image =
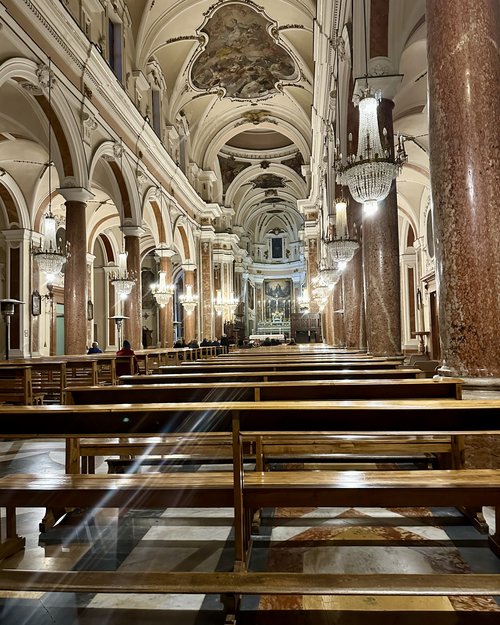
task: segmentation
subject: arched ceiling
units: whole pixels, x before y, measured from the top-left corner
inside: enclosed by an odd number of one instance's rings
[[[205,171],[215,171],[218,179],[213,200],[234,209],[234,223],[245,226],[246,217],[239,212],[260,206],[261,199],[257,193],[252,203],[251,184],[260,184],[263,175],[272,175],[275,165],[288,170],[281,178],[292,179],[302,176],[301,167],[309,162],[311,150],[311,109],[313,98],[313,23],[316,13],[316,3],[311,0],[265,0],[255,3],[251,0],[129,0],[128,5],[133,24],[136,48],[136,66],[143,69],[154,60],[161,69],[167,88],[167,115],[172,122],[182,120],[190,147],[190,159]],[[267,195],[297,209],[293,200],[307,196],[305,180],[301,178],[303,184],[266,186]],[[244,169],[257,167],[251,179],[239,175]],[[226,193],[232,183],[230,204]],[[239,180],[242,188],[234,188],[235,179]]]

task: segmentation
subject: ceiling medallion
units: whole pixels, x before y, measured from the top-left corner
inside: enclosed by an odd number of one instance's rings
[[[299,82],[301,73],[292,55],[282,44],[277,37],[269,34],[269,27],[276,24],[266,17],[262,9],[253,3],[241,1],[214,5],[213,11],[207,12],[206,20],[198,32],[205,37],[205,41],[192,59],[190,70],[190,80],[193,90],[218,93],[233,99],[248,101],[272,96],[279,92],[283,82]]]

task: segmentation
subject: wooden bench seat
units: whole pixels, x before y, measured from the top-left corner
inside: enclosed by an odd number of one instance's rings
[[[33,404],[32,372],[31,367],[27,366],[21,366],[14,365],[10,366],[0,366],[0,403],[16,404],[23,405],[29,405]]]
[[[485,596],[500,595],[500,576],[493,574],[411,574],[407,575],[393,574],[316,574],[276,572],[271,573],[261,572],[193,572],[55,571],[38,571],[9,569],[0,571],[0,589],[7,591],[143,594],[217,594],[268,595],[407,596]]]
[[[8,476],[0,479],[0,504],[8,510],[7,528],[10,541],[20,540],[15,533],[15,506],[114,506],[161,507],[172,505],[207,507],[233,505],[235,514],[234,559],[235,570],[244,577],[240,584],[222,586],[216,572],[205,578],[219,594],[224,587],[230,595],[250,592],[252,579],[245,571],[251,546],[251,511],[264,506],[362,506],[378,507],[450,505],[472,506],[493,505],[500,509],[500,470],[415,471],[360,471],[272,473],[244,471],[243,437],[258,434],[265,436],[277,432],[291,436],[296,432],[339,434],[432,435],[483,434],[499,432],[500,401],[432,400],[427,401],[394,400],[390,401],[323,401],[184,403],[100,406],[12,407],[0,408],[4,437],[30,436],[81,437],[93,433],[103,437],[114,431],[117,435],[129,433],[151,435],[184,428],[226,432],[232,428],[234,471],[222,473],[173,473],[156,475]],[[283,582],[282,594],[295,594],[303,588],[313,594],[314,578],[321,594],[326,577],[301,573],[288,581],[269,571],[269,582],[265,588],[271,592],[275,583]],[[379,583],[380,594],[414,594],[416,577],[398,574]],[[467,580],[461,575],[448,578],[445,585],[422,586],[416,594],[467,594]],[[473,593],[488,594],[498,592],[495,575],[481,586],[479,578],[471,582]],[[353,576],[346,585],[369,594],[375,578],[366,579],[365,586],[359,576]],[[142,572],[133,572],[129,581],[131,590],[144,579]],[[499,546],[496,537],[490,537],[490,544]],[[103,580],[101,590],[106,591],[108,583]],[[170,589],[165,577],[164,591]],[[254,594],[263,594],[260,586]]]
[[[122,385],[115,387],[86,387],[67,389],[67,401],[77,404],[145,403],[154,402],[199,401],[210,402],[228,400],[249,401],[293,399],[348,399],[354,397],[359,399],[402,398],[428,399],[433,398],[460,398],[462,380],[441,377],[439,380],[372,380],[279,382],[227,383],[164,385]],[[378,460],[393,461],[412,459],[434,465],[439,458],[441,466],[452,467],[452,456],[459,457],[460,440],[442,437],[433,441],[430,436],[420,444],[414,437],[411,442],[405,437],[389,442],[387,438],[353,441],[344,441],[338,437],[328,439],[306,437],[293,441],[282,441],[280,437],[267,437],[264,442],[260,442],[257,466],[262,469],[268,462],[290,460],[300,462],[347,460],[355,455],[357,462]],[[143,465],[162,466],[173,462],[175,458],[165,459],[147,457],[153,455],[174,454],[178,462],[203,464],[211,462],[210,452],[216,462],[231,458],[230,440],[221,441],[217,449],[211,452],[207,447],[211,442],[200,439],[196,449],[186,441],[176,440],[172,445],[165,442],[160,446],[160,441],[145,441],[140,445],[136,442],[135,455],[131,453],[127,441],[117,441],[108,445],[88,445],[84,440],[79,444],[82,457],[82,472],[95,472],[95,455],[120,455],[121,459],[109,460],[108,465],[111,472],[120,472]],[[134,461],[122,457],[126,454],[143,457]]]
[[[361,361],[349,360],[348,362],[330,361],[305,361],[301,360],[297,362],[289,362],[273,361],[265,364],[259,363],[227,363],[217,361],[211,363],[185,363],[177,367],[171,366],[160,366],[160,372],[166,374],[170,372],[176,374],[183,370],[187,370],[198,373],[207,373],[239,371],[245,372],[262,370],[271,371],[291,371],[295,370],[304,371],[312,369],[318,371],[325,370],[354,369],[396,369],[401,367],[402,361],[398,360],[371,360]]]
[[[182,401],[221,401],[225,400],[252,401],[264,401],[300,399],[416,399],[428,399],[461,398],[462,380],[451,378],[435,378],[437,379],[369,380],[326,380],[272,381],[195,383],[140,385],[141,384],[120,385],[112,388],[95,386],[66,389],[67,403],[81,404],[102,403],[140,403]]]
[[[319,370],[312,369],[304,370],[280,371],[265,370],[263,367],[256,371],[230,371],[203,373],[194,372],[187,368],[176,368],[168,373],[154,374],[146,376],[121,376],[120,383],[125,384],[177,384],[193,382],[198,383],[225,382],[284,381],[356,379],[406,379],[411,378],[416,379],[425,377],[423,372],[416,368],[386,369],[361,369]]]

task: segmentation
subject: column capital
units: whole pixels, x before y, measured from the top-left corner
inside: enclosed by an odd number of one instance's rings
[[[145,230],[140,226],[129,225],[125,226],[122,226],[121,229],[125,237],[140,237],[144,234]]]
[[[164,246],[160,246],[162,247],[155,248],[154,253],[155,251],[156,256],[161,259],[164,258],[172,258],[176,253],[176,251],[170,248]]]
[[[4,230],[0,232],[4,237],[6,241],[12,242],[33,241],[37,235],[40,237],[42,236],[38,233],[27,229],[17,229],[13,230]]]
[[[69,187],[62,186],[56,190],[62,195],[66,202],[78,202],[85,203],[95,197],[93,193],[87,189],[82,187]]]
[[[192,261],[188,259],[182,263],[181,266],[184,272],[193,272],[197,269],[197,265]]]

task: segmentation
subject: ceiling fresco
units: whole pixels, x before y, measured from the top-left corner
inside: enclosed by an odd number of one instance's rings
[[[280,82],[299,81],[300,74],[291,55],[271,37],[268,30],[273,24],[251,7],[238,4],[228,4],[217,9],[200,31],[208,36],[208,41],[205,47],[194,61],[191,70],[191,82],[195,89],[206,91],[220,90],[225,97],[247,100],[252,100],[270,96],[279,91],[278,87]]]

